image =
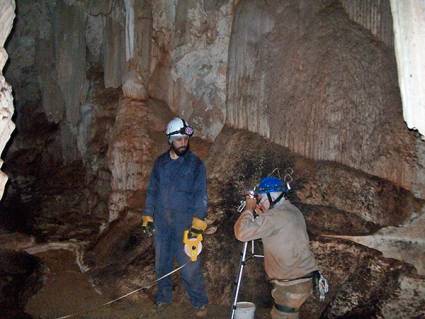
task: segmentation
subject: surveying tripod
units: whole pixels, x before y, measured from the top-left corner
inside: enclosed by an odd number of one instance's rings
[[[245,265],[247,261],[251,258],[264,258],[264,256],[255,254],[255,251],[254,240],[252,240],[243,243],[243,249],[242,249],[240,262],[238,274],[235,283],[236,285],[234,291],[234,300],[232,306],[232,308],[231,319],[234,319],[237,303],[239,293],[242,279],[243,271]],[[251,252],[249,256],[247,258],[247,252],[249,242],[251,245]]]

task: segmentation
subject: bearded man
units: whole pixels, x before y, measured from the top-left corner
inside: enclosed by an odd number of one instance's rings
[[[193,130],[184,119],[177,117],[168,122],[166,133],[170,147],[168,151],[158,157],[155,162],[151,175],[147,193],[142,225],[145,233],[151,233],[154,229],[155,259],[155,266],[157,278],[161,277],[173,270],[173,263],[175,258],[179,266],[186,264],[181,271],[182,281],[194,310],[196,317],[204,317],[208,314],[206,307],[208,303],[201,266],[200,258],[191,259],[185,252],[183,241],[185,230],[188,238],[200,238],[207,225],[204,220],[207,214],[207,199],[206,170],[202,161],[189,150],[189,139],[193,134]],[[172,282],[170,276],[158,281],[158,290],[155,298],[158,310],[172,302]]]

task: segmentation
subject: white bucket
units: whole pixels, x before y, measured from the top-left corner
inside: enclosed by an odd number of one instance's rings
[[[256,307],[254,303],[250,302],[246,302],[242,301],[243,302],[237,302],[236,306],[235,315],[234,319],[254,319],[255,315],[255,311]]]

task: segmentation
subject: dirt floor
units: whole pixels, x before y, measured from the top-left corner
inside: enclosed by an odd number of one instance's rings
[[[38,255],[46,264],[48,268],[42,289],[30,299],[24,310],[35,318],[40,319],[76,318],[81,319],[137,319],[148,318],[155,319],[168,318],[181,319],[194,318],[193,310],[189,303],[172,304],[158,314],[153,302],[148,298],[136,301],[125,299],[106,306],[99,306],[111,300],[99,292],[91,285],[89,277],[80,271],[75,262],[73,253],[65,250],[55,250],[46,252]],[[216,305],[208,305],[208,318],[230,318],[230,306]],[[267,309],[257,309],[256,318],[261,319],[270,318]]]

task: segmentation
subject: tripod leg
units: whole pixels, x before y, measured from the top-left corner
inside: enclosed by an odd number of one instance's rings
[[[238,297],[239,292],[243,273],[243,271],[246,261],[246,257],[248,242],[244,242],[243,249],[241,255],[241,257],[239,269],[236,283],[234,299],[232,306],[232,308],[231,319],[233,319],[235,315],[236,308]]]

